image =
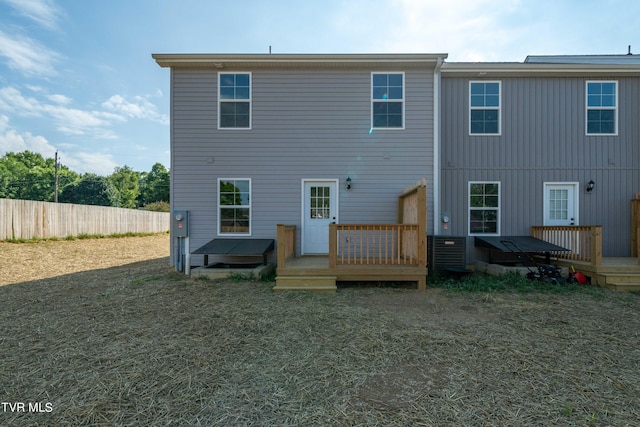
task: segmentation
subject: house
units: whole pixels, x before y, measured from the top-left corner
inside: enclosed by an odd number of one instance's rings
[[[521,63],[446,63],[447,54],[355,54],[333,55],[280,54],[153,54],[158,65],[171,68],[171,132],[172,208],[189,211],[189,236],[172,250],[172,262],[214,239],[278,239],[279,277],[292,273],[283,266],[288,256],[328,255],[328,264],[307,269],[307,276],[349,278],[335,266],[356,256],[362,264],[381,262],[382,254],[362,256],[382,247],[382,231],[372,231],[372,225],[408,223],[398,198],[409,185],[424,178],[424,219],[410,218],[431,235],[462,236],[467,242],[466,258],[469,265],[485,255],[474,246],[475,238],[532,234],[569,249],[571,263],[586,260],[595,266],[604,257],[637,257],[637,226],[630,218],[630,201],[640,189],[640,61],[637,55],[607,56],[531,56]],[[398,264],[401,255],[410,260],[396,274],[409,280],[427,272],[420,260],[424,243],[416,238],[407,250],[408,232],[397,227],[391,232],[393,263]],[[371,278],[384,273],[365,266],[371,274],[359,273],[350,278]],[[193,254],[191,264],[204,265],[203,255]],[[360,224],[362,228],[347,229],[348,224]]]
[[[275,54],[216,55],[202,54],[153,54],[157,64],[171,69],[171,209],[189,211],[189,235],[184,248],[172,248],[172,262],[176,262],[176,250],[189,254],[214,238],[255,239],[276,238],[278,223],[295,226],[295,255],[329,255],[329,228],[331,224],[394,224],[398,222],[398,198],[407,187],[425,178],[426,216],[433,217],[434,160],[438,134],[438,73],[446,54],[352,54],[334,55]],[[400,255],[397,249],[407,231],[396,231],[395,236],[367,235],[366,239],[395,239],[396,262]],[[426,266],[417,262],[415,271],[402,270],[410,275],[426,277]],[[425,219],[420,225],[422,233],[433,233],[432,222]],[[204,265],[203,255],[192,255],[191,265]],[[353,244],[355,236],[349,237],[345,231],[344,242]],[[380,248],[380,241],[367,244]]]
[[[601,238],[601,254],[593,255],[591,264],[602,263],[597,258],[637,256],[637,225],[630,219],[630,202],[640,189],[640,55],[600,55],[596,56],[530,56],[522,63],[445,63],[442,68],[440,187],[440,209],[450,219],[445,230],[439,223],[435,233],[468,236],[467,257],[472,260],[483,259],[485,251],[474,247],[473,239],[485,236],[530,235],[533,227],[544,238],[572,250],[573,263],[590,250],[591,242]]]

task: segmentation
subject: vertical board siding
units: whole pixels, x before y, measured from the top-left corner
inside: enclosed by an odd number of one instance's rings
[[[502,136],[468,136],[468,94],[469,78],[455,77],[443,75],[442,146],[442,210],[452,211],[451,234],[468,235],[467,189],[468,181],[501,181],[501,234],[530,235],[530,226],[543,224],[543,182],[579,182],[579,225],[603,225],[603,252],[605,256],[628,256],[630,241],[629,201],[640,188],[640,102],[640,77],[506,77],[494,79],[502,81]],[[585,80],[609,79],[618,81],[619,136],[585,136]],[[591,179],[597,184],[592,193],[583,191]],[[473,254],[473,239],[469,241],[469,255]]]
[[[15,239],[54,238],[61,238],[86,234],[91,235],[104,235],[134,233],[160,233],[169,230],[170,213],[155,212],[108,207],[9,199],[0,199],[0,240]]]
[[[172,74],[172,208],[190,210],[190,250],[194,250],[217,236],[217,177],[252,178],[252,238],[275,238],[277,223],[301,226],[302,179],[339,179],[339,219],[341,223],[394,223],[397,212],[397,197],[404,189],[425,176],[431,185],[433,171],[433,70],[405,70],[405,130],[376,130],[371,133],[371,70],[252,70],[252,128],[248,130],[217,130],[217,70],[174,70]],[[346,177],[352,178],[352,190],[345,190]],[[389,71],[382,63],[380,71]],[[297,247],[301,247],[299,231]]]

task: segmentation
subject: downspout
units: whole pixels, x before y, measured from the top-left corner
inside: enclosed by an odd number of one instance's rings
[[[433,97],[434,101],[433,114],[433,130],[434,128],[433,142],[434,146],[433,151],[433,200],[433,231],[434,235],[440,235],[440,217],[439,213],[440,209],[440,107],[441,103],[440,100],[441,84],[440,71],[444,61],[442,57],[439,57],[434,70],[434,92]]]

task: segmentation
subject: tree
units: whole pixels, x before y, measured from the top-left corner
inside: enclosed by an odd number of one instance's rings
[[[79,182],[67,186],[59,197],[59,201],[65,203],[69,203],[104,206],[114,206],[117,202],[117,193],[110,182],[108,178],[88,173],[83,175]]]
[[[46,159],[40,154],[27,151],[17,153],[9,152],[0,158],[0,197],[16,199],[50,201],[54,201],[55,179],[55,160],[51,158]],[[59,177],[60,189],[66,184],[74,181],[78,178],[78,174],[61,165],[58,171]]]
[[[149,173],[143,173],[141,181],[141,205],[145,205],[156,202],[169,202],[170,198],[170,172],[160,163],[155,163]]]
[[[127,208],[137,208],[138,206],[137,201],[140,195],[140,187],[141,173],[133,171],[131,168],[126,165],[122,167],[116,167],[108,179],[116,193],[116,206]]]

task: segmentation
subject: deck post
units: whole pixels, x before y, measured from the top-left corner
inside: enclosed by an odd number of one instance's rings
[[[335,223],[329,225],[329,269],[335,269],[337,261],[337,227]]]
[[[288,259],[295,256],[296,252],[296,229],[295,225],[277,224],[277,231],[276,235],[277,243],[277,268],[284,268],[287,260]]]
[[[418,190],[418,267],[426,267],[427,263],[427,246],[426,242],[427,238],[426,233],[427,222],[426,201],[426,187],[419,187]]]
[[[591,264],[595,266],[600,266],[602,263],[602,226],[592,226],[591,229],[592,236],[591,237]]]

